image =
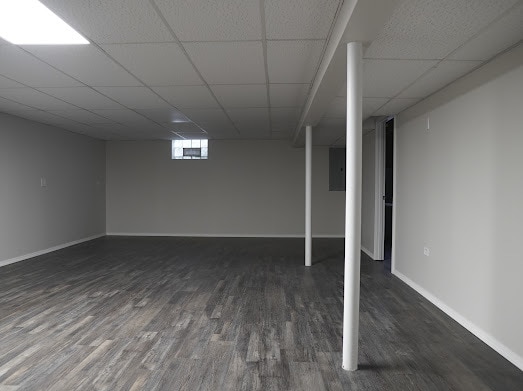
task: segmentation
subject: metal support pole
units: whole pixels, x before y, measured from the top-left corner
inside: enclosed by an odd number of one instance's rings
[[[359,306],[360,296],[360,259],[361,237],[361,190],[362,156],[362,45],[358,42],[347,43],[347,91],[346,178],[345,254],[344,295],[343,340],[343,354],[342,365],[343,369],[353,371],[357,369],[358,363]]]
[[[312,165],[312,129],[311,125],[306,125],[305,142],[305,153],[306,157],[305,162],[306,167],[305,202],[305,266],[312,266],[312,220],[311,215],[312,211],[311,200],[311,187]]]

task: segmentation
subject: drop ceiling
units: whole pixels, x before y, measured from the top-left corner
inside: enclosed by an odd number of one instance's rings
[[[88,39],[92,44],[79,46],[14,46],[0,39],[0,111],[101,139],[118,140],[194,138],[229,139],[294,139],[303,119],[307,117],[306,103],[313,98],[313,83],[320,82],[319,69],[328,59],[326,53],[333,32],[340,23],[340,9],[357,0],[125,0],[97,1],[72,0],[43,0],[42,2]],[[396,114],[481,65],[500,52],[519,42],[523,36],[523,0],[394,0],[397,4],[380,26],[378,35],[370,42],[365,42],[363,117]],[[316,144],[329,145],[342,141],[345,121],[345,78],[342,70],[334,75],[335,79],[324,98],[320,116],[315,124],[314,139]],[[364,26],[374,15],[369,11],[348,23]],[[386,0],[364,0],[377,9]]]

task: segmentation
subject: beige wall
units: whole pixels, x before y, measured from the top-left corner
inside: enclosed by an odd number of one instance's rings
[[[211,235],[216,236],[304,236],[304,149],[292,148],[287,141],[257,141],[210,141],[209,160],[195,161],[171,160],[171,144],[165,141],[107,142],[107,232],[111,234]],[[314,147],[313,152],[313,192],[312,196],[313,216],[313,236],[342,236],[344,231],[344,192],[328,192],[328,147]]]
[[[69,132],[5,114],[0,114],[0,265],[10,263],[31,254],[51,248],[105,233],[105,143]],[[41,187],[41,177],[46,177],[48,187]]]
[[[397,125],[396,241],[395,272],[512,361],[523,368],[523,287],[521,280],[523,273],[523,257],[521,249],[523,226],[523,128],[521,116],[523,109],[523,46],[519,46],[466,77],[452,84],[432,97],[399,115]],[[430,256],[424,256],[423,247],[430,248]],[[427,130],[427,118],[430,118],[430,130]]]

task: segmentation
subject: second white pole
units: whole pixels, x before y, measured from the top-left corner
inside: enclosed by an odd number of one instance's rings
[[[311,215],[312,211],[311,201],[312,161],[312,125],[306,125],[305,142],[305,164],[306,168],[305,183],[305,255],[305,266],[312,266],[312,219]]]

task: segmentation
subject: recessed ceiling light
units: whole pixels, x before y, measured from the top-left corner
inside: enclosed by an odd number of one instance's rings
[[[16,45],[52,45],[75,44],[90,44],[87,40],[41,3],[36,0],[0,0],[0,37]]]

